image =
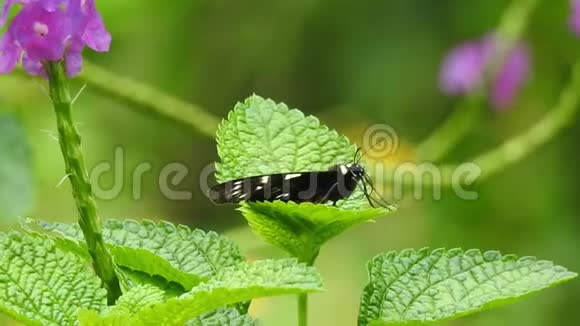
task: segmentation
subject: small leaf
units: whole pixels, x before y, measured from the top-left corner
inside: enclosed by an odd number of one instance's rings
[[[151,285],[144,285],[135,287],[126,292],[119,298],[114,306],[106,308],[101,314],[93,310],[84,310],[80,311],[78,318],[80,325],[110,325],[139,325],[136,320],[133,320],[131,316],[143,309],[146,309],[153,305],[163,303],[165,299],[164,291]]]
[[[134,314],[141,310],[156,304],[164,303],[165,299],[165,295],[164,291],[154,286],[146,285],[132,288],[118,299],[115,305],[110,309],[110,313]]]
[[[185,323],[188,326],[255,326],[260,324],[250,316],[246,314],[240,314],[236,309],[230,308],[221,308],[196,318]],[[79,321],[81,326],[138,326],[147,325],[150,323],[142,322],[131,315],[127,313],[123,314],[112,314],[100,315],[95,311],[83,310],[79,315]]]
[[[226,306],[260,297],[311,292],[323,290],[320,277],[314,268],[298,263],[292,259],[284,260],[272,260],[258,261],[251,264],[243,263],[235,267],[230,267],[223,270],[207,282],[194,287],[192,291],[177,298],[170,298],[164,303],[140,311],[131,318],[133,324],[158,325],[182,325],[212,311]],[[97,314],[92,312],[93,317]]]
[[[0,139],[0,218],[8,218],[13,219],[20,215],[25,214],[32,207],[33,199],[33,184],[30,149],[23,128],[15,118],[9,115],[2,114],[0,117],[0,129],[2,132]]]
[[[152,275],[139,271],[135,271],[121,266],[118,271],[121,276],[121,283],[123,292],[128,291],[135,287],[144,286],[153,286],[160,289],[164,292],[166,297],[175,297],[187,292],[182,285],[174,282],[170,282],[158,275]]]
[[[225,326],[255,326],[260,325],[256,320],[252,319],[250,315],[245,314],[241,314],[238,310],[231,308],[222,308],[203,315],[187,322],[186,325],[189,326],[218,326],[216,325]]]
[[[385,214],[385,210],[374,208],[355,210],[345,210],[333,207],[308,203],[300,204],[278,202],[249,202],[242,205],[240,209],[254,231],[268,242],[289,252],[292,256],[297,257],[302,261],[309,262],[314,259],[322,245],[327,241],[355,225],[370,221]]]
[[[123,221],[109,220],[104,223],[103,230],[103,236],[117,264],[138,271],[144,272],[150,275],[158,275],[170,282],[175,282],[182,285],[186,289],[190,289],[195,285],[212,277],[220,270],[226,267],[235,265],[244,260],[236,244],[214,232],[205,232],[201,230],[192,230],[183,225],[176,226],[168,222],[155,223],[150,221],[144,221],[138,222],[130,220]],[[52,235],[60,238],[60,245],[75,252],[86,251],[82,233],[77,224],[55,224],[29,219],[23,222],[25,227],[30,228],[36,226]]]
[[[164,303],[166,299],[164,291],[154,286],[148,285],[143,286],[138,286],[123,294],[118,300],[115,306],[111,307],[100,314],[95,311],[83,310],[79,315],[80,325],[117,325],[121,326],[134,325],[143,325],[135,315],[139,312],[147,309],[154,305],[158,305]],[[238,310],[231,308],[221,308],[205,314],[187,322],[186,325],[193,326],[217,325],[246,326],[258,325],[250,316],[241,314]]]
[[[269,260],[240,265],[236,268],[228,268],[206,283],[200,284],[189,293],[177,298],[168,300],[166,304],[153,307],[151,310],[144,311],[139,314],[140,319],[146,321],[153,321],[157,324],[170,325],[179,325],[200,315],[224,306],[261,297],[288,294],[296,294],[323,290],[319,275],[314,269],[303,264],[297,264],[295,260],[288,259],[286,260]]]
[[[64,253],[57,249],[53,241],[14,233],[8,235],[0,233],[0,311],[5,313],[16,319],[29,324],[52,325],[74,325],[79,309],[89,309],[100,311],[106,307],[106,291],[100,287],[101,282],[87,264],[79,258],[69,253]]]
[[[359,317],[359,325],[391,325],[433,322],[455,318],[519,300],[526,296],[569,280],[578,275],[547,261],[538,261],[530,256],[519,259],[512,255],[503,256],[497,251],[482,253],[478,250],[463,251],[459,249],[446,251],[442,249],[434,250],[423,249],[419,251],[407,250],[398,253],[392,252],[375,257],[368,265],[370,282],[364,290]]]
[[[217,134],[218,150],[221,162],[216,163],[216,179],[221,182],[259,175],[294,172],[325,171],[334,165],[353,163],[356,147],[345,137],[323,125],[314,116],[306,116],[297,109],[290,110],[284,103],[278,104],[255,95],[249,98],[243,103],[238,103],[219,127]],[[336,207],[325,205],[300,204],[277,202],[249,203],[243,204],[241,210],[253,229],[268,242],[280,247],[303,261],[308,262],[316,256],[321,245],[326,241],[356,224],[386,215],[389,211],[385,209],[371,209],[362,190],[358,189],[352,195],[338,203]]]
[[[134,320],[133,320],[129,314],[109,314],[105,316],[100,316],[98,312],[93,310],[81,310],[78,315],[78,321],[80,326],[138,326],[143,325]]]

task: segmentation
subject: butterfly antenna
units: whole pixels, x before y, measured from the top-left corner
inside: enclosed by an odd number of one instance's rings
[[[367,149],[361,152],[362,148],[360,147],[358,148],[356,153],[355,156],[355,163],[359,163],[366,154],[370,151],[376,148],[377,146],[386,141],[386,139],[380,139],[372,145]],[[360,154],[360,155],[357,160],[356,154]]]
[[[355,153],[353,162],[356,164],[359,163],[362,158],[361,152],[362,148],[360,147],[358,147]]]

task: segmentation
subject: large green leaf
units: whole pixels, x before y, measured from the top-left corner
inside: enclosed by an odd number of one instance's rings
[[[0,130],[1,134],[0,139],[0,218],[10,218],[15,219],[20,215],[24,214],[31,208],[33,200],[33,184],[30,149],[23,128],[13,116],[4,114],[0,114]]]
[[[291,172],[324,171],[335,165],[352,163],[356,148],[347,138],[321,124],[318,119],[312,116],[306,116],[296,108],[291,110],[284,104],[277,104],[273,101],[254,95],[242,103],[238,103],[233,110],[221,124],[217,133],[218,151],[221,161],[216,164],[216,176],[218,183],[251,176]],[[278,202],[248,203],[242,206],[242,211],[252,228],[267,241],[280,247],[304,261],[309,261],[317,255],[319,247],[330,238],[355,225],[388,214],[388,209],[372,209],[361,190],[357,190],[352,196],[338,203],[337,208],[326,205],[299,204]]]
[[[202,316],[211,317],[211,312],[226,306],[260,297],[288,294],[303,293],[322,290],[322,285],[320,277],[314,269],[303,264],[298,264],[295,260],[287,259],[285,260],[274,260],[258,261],[251,264],[243,263],[237,266],[224,269],[208,281],[197,286],[190,292],[176,298],[169,298],[164,302],[138,311],[132,315],[125,315],[125,325],[183,325],[188,322],[197,323],[196,318]],[[82,317],[89,318],[93,323],[98,325],[98,321],[117,320],[117,315],[105,313],[99,316],[97,312],[84,311]]]
[[[100,287],[101,283],[86,262],[72,254],[63,252],[57,249],[53,241],[14,233],[8,235],[0,233],[0,311],[28,324],[47,325],[74,325],[79,309],[89,309],[100,311],[106,307],[106,291]]]
[[[526,296],[569,280],[578,275],[547,261],[538,261],[532,257],[524,257],[519,259],[513,255],[502,255],[496,251],[482,253],[478,250],[463,251],[459,249],[448,250],[441,249],[435,250],[423,249],[419,251],[406,250],[399,253],[393,252],[375,257],[368,265],[370,282],[366,287],[363,293],[359,317],[359,325],[391,325],[433,322],[454,318],[518,300]]]
[[[138,271],[144,272],[150,275],[158,275],[170,282],[175,282],[182,285],[186,289],[190,289],[195,285],[212,277],[223,268],[238,264],[243,258],[236,244],[214,232],[205,232],[201,230],[192,230],[185,226],[180,225],[176,226],[168,222],[135,221],[129,220],[122,221],[114,220],[109,220],[104,223],[103,230],[103,236],[117,264]],[[84,252],[85,245],[82,233],[77,224],[66,224],[50,223],[28,219],[24,222],[26,227],[41,230],[59,238],[61,245],[75,252]]]

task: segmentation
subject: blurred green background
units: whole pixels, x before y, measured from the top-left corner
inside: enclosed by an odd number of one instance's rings
[[[131,77],[203,107],[217,117],[224,117],[234,104],[255,93],[298,108],[356,139],[372,123],[385,123],[395,128],[402,141],[402,152],[409,152],[450,114],[457,100],[443,96],[437,87],[439,66],[447,49],[466,39],[477,38],[495,27],[508,1],[496,0],[374,0],[356,1],[338,0],[248,1],[204,0],[118,0],[96,1],[114,39],[110,54],[85,53],[88,59],[112,71]],[[454,247],[490,249],[552,260],[575,271],[580,271],[580,173],[578,169],[580,125],[576,119],[564,132],[523,161],[478,186],[479,200],[466,202],[446,192],[441,201],[405,199],[397,213],[344,234],[324,248],[316,265],[324,276],[327,292],[311,296],[311,325],[354,325],[361,291],[367,281],[365,262],[380,252],[413,247]],[[217,159],[215,140],[159,117],[146,115],[113,98],[105,98],[88,87],[77,102],[75,115],[81,131],[89,167],[114,159],[114,149],[120,145],[125,151],[124,189],[115,199],[99,201],[101,216],[113,218],[161,218],[195,227],[222,231],[238,241],[250,259],[284,256],[280,251],[264,244],[251,233],[234,207],[215,207],[198,189],[200,170]],[[65,174],[58,144],[49,134],[56,131],[53,112],[40,82],[17,76],[1,76],[0,81],[0,151],[0,206],[0,229],[7,230],[17,225],[18,216],[31,216],[55,221],[72,222],[77,218],[68,183],[57,186]],[[533,53],[533,75],[513,108],[503,113],[488,110],[446,161],[459,162],[496,145],[529,126],[551,108],[570,75],[569,67],[580,56],[580,42],[567,30],[568,1],[541,1],[525,34]],[[580,323],[580,282],[574,281],[512,305],[444,324],[449,325],[572,325]],[[158,172],[169,162],[182,162],[191,172],[179,188],[193,191],[192,201],[172,201],[165,198],[157,185]],[[295,297],[256,300],[251,312],[268,325],[295,325]],[[142,162],[151,162],[153,170],[143,178],[142,199],[132,200],[131,171]],[[101,179],[101,187],[112,187],[115,178],[110,172]]]

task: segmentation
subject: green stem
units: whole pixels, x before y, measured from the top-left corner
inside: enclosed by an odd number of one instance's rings
[[[441,126],[430,134],[417,148],[417,155],[421,160],[438,161],[442,160],[468,133],[477,121],[482,112],[485,105],[486,97],[486,87],[496,74],[497,70],[501,67],[507,55],[514,45],[520,38],[527,25],[530,16],[537,4],[539,0],[513,0],[504,13],[495,34],[501,42],[497,42],[498,46],[494,54],[486,74],[487,78],[475,92],[469,96],[454,109],[453,112]]]
[[[538,122],[528,129],[527,131],[508,140],[498,147],[475,158],[473,162],[481,168],[483,173],[480,179],[486,179],[494,175],[513,164],[525,158],[540,146],[544,144],[557,135],[563,128],[572,123],[575,116],[578,112],[580,99],[580,59],[574,66],[572,70],[572,80],[562,92],[557,105]]]
[[[88,62],[84,62],[83,71],[79,76],[83,80],[105,95],[112,96],[126,101],[136,108],[140,108],[145,112],[166,118],[188,127],[205,135],[213,138],[217,129],[219,119],[206,112],[203,108],[186,102],[160,91],[155,88],[126,77],[115,74]]]
[[[453,112],[441,126],[439,127],[417,147],[416,152],[417,157],[423,160],[427,160],[435,162],[442,160],[464,137],[470,131],[472,127],[477,121],[483,111],[485,99],[481,91],[467,97],[455,108]]]
[[[307,326],[308,322],[308,294],[300,294],[298,297],[298,325],[301,326]]]
[[[119,283],[115,270],[112,258],[106,249],[101,230],[101,224],[97,214],[97,210],[83,155],[80,136],[74,124],[72,117],[72,101],[69,91],[69,83],[62,62],[49,62],[45,66],[49,79],[49,89],[56,115],[61,150],[64,158],[66,172],[72,186],[72,190],[76,205],[80,216],[79,223],[85,238],[89,252],[93,260],[93,265],[96,273],[102,281],[107,291],[109,304],[114,304],[116,300],[121,294]]]
[[[298,326],[307,326],[308,322],[308,293],[303,293],[298,295]],[[299,261],[304,263],[309,266],[313,266],[317,257],[318,257],[319,250],[317,248],[316,253],[309,253],[309,255],[305,255],[306,258],[300,258]]]

